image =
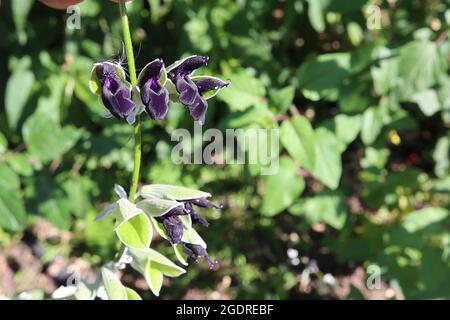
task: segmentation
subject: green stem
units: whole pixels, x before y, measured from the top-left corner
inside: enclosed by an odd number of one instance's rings
[[[122,29],[123,35],[123,39],[125,46],[126,53],[131,84],[134,86],[136,84],[137,78],[136,73],[134,53],[132,44],[131,35],[128,18],[126,9],[125,0],[119,0],[119,7],[121,18]]]
[[[125,50],[127,58],[130,81],[134,91],[137,80],[135,61],[129,23],[126,9],[125,0],[119,0],[119,8],[120,12],[123,35],[123,39],[125,46]],[[140,115],[138,115],[135,122],[134,127],[134,167],[132,175],[132,180],[130,189],[129,194],[129,201],[134,202],[138,186],[141,162],[141,120]]]
[[[129,201],[134,202],[138,186],[140,170],[141,162],[141,131],[140,116],[136,116],[136,121],[134,125],[134,137],[135,141],[134,152],[134,167],[132,177],[132,182],[129,194]]]

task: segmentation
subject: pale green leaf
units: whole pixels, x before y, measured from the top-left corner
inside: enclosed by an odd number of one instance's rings
[[[434,168],[435,173],[438,177],[445,178],[449,174],[450,170],[450,137],[441,137],[438,141],[434,150],[433,154],[433,158],[435,162],[435,170]]]
[[[19,178],[6,164],[0,164],[0,186],[1,190],[0,195],[0,228],[3,228],[7,230],[15,231],[23,228],[25,220],[26,214],[23,202],[19,192],[20,182]]]
[[[24,140],[30,154],[36,157],[45,163],[54,160],[61,156],[72,148],[81,136],[81,131],[71,126],[67,126],[62,128],[55,122],[49,119],[45,114],[39,113],[35,113],[29,118],[28,118],[23,127],[23,131]]]
[[[186,226],[184,226],[182,240],[183,242],[195,244],[199,245],[205,248],[207,248],[207,246],[205,242],[202,238],[197,232],[194,228],[186,228]]]
[[[400,51],[398,75],[401,80],[400,87],[400,93],[402,98],[407,101],[409,100],[411,96],[417,92],[421,92],[431,87],[437,83],[440,77],[446,73],[447,63],[434,42],[421,40],[415,40],[403,46]]]
[[[328,3],[328,1],[320,0],[308,0],[308,15],[310,22],[314,29],[318,32],[324,32],[326,27],[325,22],[325,10],[326,6]]]
[[[25,44],[27,40],[27,34],[25,30],[28,15],[35,1],[33,0],[22,0],[18,1],[11,1],[11,8],[14,22],[16,29],[17,36],[20,44]]]
[[[142,212],[126,220],[119,224],[115,231],[121,242],[128,247],[136,249],[148,248],[151,242],[152,236],[152,229],[150,221],[148,217]]]
[[[259,79],[255,78],[245,72],[240,74],[235,74],[229,77],[232,85],[232,89],[222,91],[218,98],[224,101],[228,104],[231,110],[238,110],[242,111],[254,105],[264,102],[265,93],[265,87]]]
[[[412,233],[421,230],[434,223],[437,223],[445,219],[449,216],[449,211],[442,208],[425,208],[410,213],[406,216],[402,224],[407,231]]]
[[[297,75],[298,87],[307,98],[316,101],[322,99],[332,101],[336,101],[339,95],[339,88],[343,85],[344,81],[348,76],[350,72],[351,62],[351,53],[333,53],[321,55],[314,59],[305,62],[298,70]]]
[[[280,139],[282,144],[293,158],[298,161],[300,165],[309,170],[313,168],[315,159],[314,142],[314,131],[309,121],[304,116],[295,116],[290,119],[283,122],[280,129]]]
[[[318,128],[315,132],[315,160],[314,169],[312,170],[312,174],[329,188],[334,189],[338,187],[342,172],[341,152],[340,151],[342,147],[339,140],[328,130],[323,128]]]
[[[286,157],[281,157],[279,164],[279,168],[276,174],[264,177],[266,182],[263,193],[263,201],[261,211],[262,214],[266,216],[273,216],[278,214],[293,204],[295,200],[299,197],[305,186],[304,179],[298,173],[298,168],[290,158]]]
[[[29,70],[18,69],[17,71],[13,72],[6,85],[5,100],[5,108],[8,121],[9,125],[12,129],[16,129],[20,119],[23,115],[24,110],[32,89],[35,78],[33,73]]]
[[[178,243],[180,244],[172,244],[172,246],[176,255],[177,258],[180,263],[186,266],[188,265],[187,257],[182,248],[182,244]]]
[[[130,288],[125,288],[126,290],[128,300],[142,300],[142,299],[136,291]]]
[[[427,116],[431,116],[438,112],[441,108],[438,96],[436,91],[432,89],[431,89],[416,93],[412,96],[412,101],[417,103],[422,112]]]
[[[381,114],[378,108],[372,107],[367,110],[363,115],[362,119],[361,134],[361,139],[365,145],[369,145],[373,144],[379,135],[383,127],[383,119]]]
[[[163,281],[163,274],[159,269],[152,267],[152,262],[150,261],[149,260],[146,266],[144,275],[147,282],[151,290],[155,296],[159,296],[159,293],[161,289]]]
[[[117,276],[110,270],[104,267],[103,267],[101,271],[102,276],[102,280],[109,300],[127,300],[128,298],[127,292],[125,288],[122,284]]]
[[[287,86],[287,87],[277,90],[271,90],[270,92],[271,104],[276,108],[279,113],[283,113],[286,112],[293,103],[294,98],[295,94],[295,87],[293,86]]]

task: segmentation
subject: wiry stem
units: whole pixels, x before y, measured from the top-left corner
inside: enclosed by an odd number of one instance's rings
[[[123,40],[125,45],[125,50],[127,58],[130,81],[134,90],[137,80],[135,61],[130,30],[128,18],[126,9],[125,0],[119,0],[119,5],[121,20],[123,36]],[[134,202],[138,186],[141,162],[141,120],[140,115],[138,115],[134,124],[134,167],[132,175],[132,180],[130,189],[129,194],[129,201]]]

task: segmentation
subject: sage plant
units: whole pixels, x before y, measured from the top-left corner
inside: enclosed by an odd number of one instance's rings
[[[96,219],[113,219],[115,223],[115,232],[121,244],[119,259],[104,266],[96,284],[92,286],[81,282],[75,296],[79,299],[94,298],[101,295],[99,288],[104,287],[107,299],[140,299],[139,295],[133,290],[122,285],[116,272],[128,264],[144,276],[151,290],[155,295],[159,295],[164,276],[175,277],[185,273],[185,269],[150,247],[154,230],[172,246],[179,264],[186,266],[191,260],[196,262],[201,258],[205,258],[212,269],[217,263],[208,255],[206,243],[192,226],[197,224],[207,228],[208,222],[195,208],[222,208],[208,200],[211,196],[209,193],[180,186],[157,184],[145,185],[138,189],[141,160],[141,122],[163,119],[167,115],[171,101],[182,103],[195,121],[204,124],[208,106],[207,100],[215,96],[219,90],[227,86],[227,82],[211,76],[193,76],[196,70],[206,65],[209,59],[205,56],[192,56],[175,62],[167,67],[163,58],[158,58],[150,61],[137,76],[128,19],[124,0],[119,0],[118,4],[122,27],[128,70],[113,61],[102,61],[93,65],[89,84],[91,91],[99,97],[99,101],[107,110],[108,114],[119,120],[128,122],[133,127],[134,141],[134,165],[129,193],[119,185],[114,186],[118,200],[106,206]]]

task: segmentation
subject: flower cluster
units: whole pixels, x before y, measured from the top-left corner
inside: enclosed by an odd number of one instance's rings
[[[207,100],[216,95],[220,90],[230,84],[216,77],[206,76],[193,76],[194,72],[208,63],[209,57],[194,55],[176,62],[166,68],[163,59],[156,59],[147,64],[139,74],[135,88],[127,81],[125,71],[120,65],[112,62],[101,62],[94,65],[91,75],[90,87],[92,92],[100,96],[102,104],[108,109],[110,114],[118,119],[126,119],[130,124],[134,122],[137,115],[145,111],[154,120],[165,119],[169,109],[169,101],[180,102],[187,108],[192,118],[204,125],[208,104]]]
[[[206,258],[212,270],[217,262],[210,257],[207,251],[207,246],[205,242],[193,227],[193,224],[198,224],[204,227],[208,227],[209,223],[201,213],[197,212],[195,208],[214,209],[221,209],[222,207],[209,201],[210,194],[202,191],[179,186],[160,184],[144,185],[138,192],[136,204],[129,202],[127,192],[120,186],[116,185],[115,190],[120,199],[109,205],[96,217],[97,221],[111,215],[116,219],[116,226],[115,230],[119,238],[125,246],[134,250],[147,250],[151,242],[153,229],[170,242],[174,248],[180,262],[186,264],[189,259],[197,263],[200,258]]]
[[[177,244],[181,243],[183,251],[186,255],[194,261],[197,262],[200,257],[205,257],[209,263],[211,268],[214,268],[216,262],[211,259],[206,250],[201,245],[184,242],[182,241],[184,229],[184,225],[179,216],[189,216],[193,224],[194,223],[199,224],[206,228],[210,225],[203,215],[202,215],[194,210],[193,205],[203,208],[208,208],[221,209],[221,207],[211,202],[205,198],[198,198],[194,199],[184,200],[178,201],[184,205],[176,207],[158,219],[162,224],[167,234],[169,241],[173,244]]]
[[[181,252],[188,258],[196,262],[203,257],[209,262],[211,268],[214,268],[216,262],[211,259],[206,250],[206,244],[197,232],[193,227],[194,223],[208,228],[209,224],[202,214],[196,211],[196,208],[213,209],[221,209],[222,207],[211,202],[207,198],[211,197],[210,194],[202,191],[179,186],[166,185],[160,184],[155,184],[142,187],[138,195],[144,200],[137,203],[137,207],[142,210],[150,216],[155,227],[162,237],[166,238],[175,248],[179,249],[178,254]]]

